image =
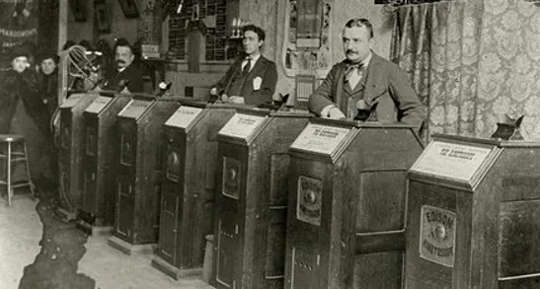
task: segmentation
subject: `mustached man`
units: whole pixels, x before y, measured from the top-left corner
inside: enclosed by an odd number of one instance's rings
[[[338,119],[354,119],[364,121],[377,121],[383,123],[400,122],[415,125],[419,130],[426,116],[426,110],[424,105],[420,102],[405,73],[395,64],[375,54],[371,49],[373,42],[373,28],[369,20],[362,18],[356,18],[348,21],[342,31],[342,44],[346,59],[333,66],[326,78],[311,96],[309,100],[309,110],[323,118]]]
[[[133,48],[127,40],[121,38],[117,40],[114,48],[116,69],[105,85],[105,89],[133,93],[143,92],[143,72],[134,62],[135,56]]]

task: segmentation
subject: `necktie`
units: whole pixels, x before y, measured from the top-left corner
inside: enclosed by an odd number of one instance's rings
[[[347,67],[346,78],[345,78],[348,83],[351,90],[353,90],[356,86],[362,77],[362,72],[363,64],[361,63],[358,64],[354,64],[350,65]]]
[[[250,70],[251,66],[251,58],[249,57],[246,58],[247,63],[244,66],[242,70],[243,74],[248,74]]]

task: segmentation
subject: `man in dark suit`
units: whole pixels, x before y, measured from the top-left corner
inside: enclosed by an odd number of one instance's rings
[[[416,125],[419,129],[426,116],[425,106],[420,102],[405,73],[395,64],[377,55],[371,50],[373,31],[371,23],[366,19],[350,19],[346,24],[343,31],[343,48],[347,59],[334,65],[324,81],[316,90],[309,99],[309,110],[324,118],[338,119],[345,118],[366,121],[378,121],[383,123],[400,122]]]
[[[122,38],[117,40],[114,48],[115,56],[115,61],[117,66],[111,77],[105,85],[105,89],[112,90],[134,93],[143,92],[143,74],[139,67],[134,63],[135,57],[132,47],[127,40]]]
[[[40,63],[38,73],[38,82],[41,99],[44,104],[48,107],[49,116],[51,116],[54,112],[58,106],[58,68],[57,70],[58,56],[54,52],[48,51],[42,53],[39,58]]]
[[[235,61],[229,68],[226,73],[215,86],[211,89],[210,94],[215,97],[224,102],[237,103],[243,103],[253,105],[258,105],[272,102],[272,97],[274,93],[277,81],[277,71],[275,63],[261,55],[261,49],[265,39],[265,31],[259,27],[252,25],[248,25],[243,28],[243,38],[244,56]]]

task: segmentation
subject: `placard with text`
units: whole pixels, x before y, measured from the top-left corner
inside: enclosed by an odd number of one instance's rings
[[[433,141],[428,146],[423,153],[411,168],[412,171],[465,181],[470,181],[474,174],[481,166],[487,158],[492,149],[488,147],[482,147],[437,141]]]
[[[336,127],[310,123],[306,127],[296,139],[291,146],[291,148],[331,155],[335,153],[343,141],[344,141],[351,130],[350,128]]]
[[[94,113],[96,114],[101,112],[101,111],[112,99],[111,97],[99,96],[84,110],[87,112]]]
[[[225,125],[219,132],[219,134],[239,138],[241,138],[246,140],[254,134],[257,129],[264,121],[267,117],[262,116],[246,114],[236,113]]]
[[[202,111],[204,109],[200,108],[187,106],[180,106],[177,110],[165,123],[165,125],[170,126],[182,128],[187,128],[196,118]]]
[[[137,119],[142,116],[142,115],[148,106],[149,107],[152,103],[153,102],[142,100],[132,99],[122,110],[118,115],[124,117],[129,118],[133,118]]]

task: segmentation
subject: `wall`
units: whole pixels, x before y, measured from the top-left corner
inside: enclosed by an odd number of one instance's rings
[[[277,63],[279,77],[278,86],[275,92],[285,94],[295,92],[295,79],[285,76],[281,60],[281,55],[284,36],[287,0],[240,0],[240,18],[245,19],[256,25],[261,26],[266,32],[264,55]],[[357,0],[334,1],[331,26],[332,34],[332,63],[340,62],[344,57],[342,50],[340,33],[345,22],[349,19],[355,17],[365,17],[371,20],[375,28],[376,41],[374,48],[375,52],[384,57],[388,58],[390,51],[390,42],[392,27],[392,19],[390,14],[383,11],[382,5],[373,5],[373,1]],[[183,93],[185,85],[202,86],[209,86],[224,73],[228,65],[213,65],[213,71],[206,71],[203,64],[199,78],[192,78],[193,74],[183,70],[181,66],[170,66],[166,79],[176,81],[173,87],[173,93]]]
[[[105,0],[111,23],[111,33],[94,34],[94,1],[82,1],[86,6],[86,22],[75,22],[72,11],[69,11],[68,20],[68,39],[78,42],[83,39],[88,40],[93,43],[101,38],[106,39],[111,46],[114,42],[114,38],[122,37],[127,39],[128,41],[133,42],[137,40],[138,18],[126,18],[124,15],[118,0]],[[139,14],[143,14],[141,10],[142,6],[139,1]]]
[[[281,60],[281,55],[284,37],[286,9],[288,0],[240,0],[239,7],[239,17],[264,28],[266,35],[264,54],[269,58],[275,61],[278,66],[279,81],[276,92],[284,94],[295,92],[295,78],[285,76]],[[392,24],[391,16],[383,11],[382,5],[373,5],[373,1],[357,0],[334,1],[331,26],[332,34],[332,63],[340,62],[343,58],[340,33],[345,22],[352,17],[366,17],[370,19],[375,27],[376,43],[374,49],[377,53],[385,57],[389,55]],[[217,63],[201,64],[199,73],[188,72],[186,62],[173,62],[168,64],[166,74],[166,80],[173,82],[172,93],[182,95],[186,86],[203,87],[209,87],[221,77],[230,63]],[[124,16],[118,1],[114,0],[107,0],[112,16],[111,33],[98,35],[98,38],[105,38],[112,44],[114,38],[120,36],[125,38],[132,42],[137,39],[138,19],[129,19]],[[71,11],[69,16],[68,37],[78,42],[83,39],[95,40],[94,30],[93,1],[85,1],[87,6],[87,21],[80,23],[74,21]],[[139,0],[139,11],[142,7],[146,0]],[[167,29],[163,29],[162,36],[168,38]]]
[[[342,61],[344,57],[341,40],[341,34],[343,26],[350,18],[357,17],[361,17],[368,18],[374,26],[375,44],[373,48],[376,53],[388,59],[390,52],[390,43],[392,28],[392,19],[391,15],[383,11],[382,5],[375,5],[373,1],[357,0],[344,0],[342,1],[334,1],[331,16],[331,29],[332,33],[331,44],[332,56],[331,63],[336,63]],[[295,95],[295,83],[294,78],[286,77],[281,62],[281,46],[283,45],[284,33],[284,27],[279,23],[285,23],[286,11],[286,1],[279,1],[278,14],[276,20],[272,23],[266,19],[261,20],[261,24],[268,31],[272,31],[277,37],[276,41],[277,47],[274,53],[274,61],[278,63],[279,82],[276,91],[283,94],[288,93]],[[264,18],[264,13],[255,18],[257,19]],[[257,0],[252,0],[252,2],[257,2]],[[257,8],[253,7],[254,11]]]

